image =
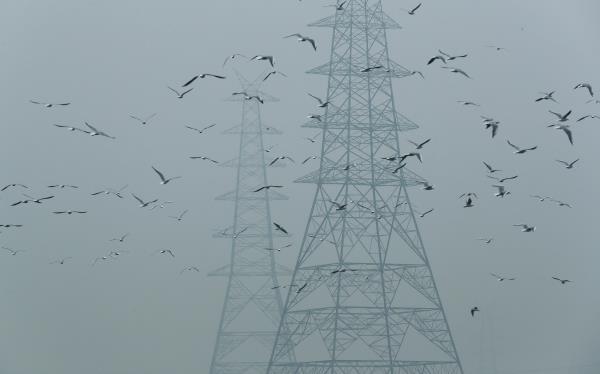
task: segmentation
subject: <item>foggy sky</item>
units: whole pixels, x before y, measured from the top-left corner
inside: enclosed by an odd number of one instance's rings
[[[191,155],[206,155],[223,162],[237,155],[238,136],[219,133],[240,123],[241,105],[221,100],[240,88],[231,68],[220,68],[225,57],[233,53],[275,55],[276,68],[290,77],[269,79],[263,89],[282,101],[261,106],[264,123],[282,130],[284,135],[265,138],[265,144],[275,146],[273,153],[288,153],[300,160],[319,152],[319,146],[302,139],[317,133],[300,127],[308,113],[318,112],[307,92],[324,97],[327,78],[303,73],[328,61],[331,28],[309,28],[305,25],[331,14],[330,1],[302,0],[190,0],[52,1],[4,0],[0,6],[0,184],[25,183],[34,197],[56,193],[56,198],[38,206],[9,207],[22,197],[19,190],[0,192],[0,223],[23,223],[22,229],[0,229],[0,245],[27,251],[16,256],[0,252],[0,374],[207,373],[224,296],[225,279],[206,277],[207,273],[227,263],[230,241],[211,238],[212,233],[232,223],[233,205],[213,198],[233,188],[235,170],[188,159]],[[554,118],[547,110],[600,115],[600,104],[585,104],[587,93],[572,86],[587,80],[600,92],[599,65],[600,3],[594,0],[426,1],[415,17],[401,10],[416,5],[405,0],[384,2],[384,10],[404,27],[387,33],[391,58],[409,69],[422,70],[426,78],[410,77],[394,81],[396,109],[422,127],[404,136],[412,140],[433,139],[423,152],[424,163],[410,166],[437,187],[434,191],[410,190],[418,210],[436,209],[418,222],[465,373],[570,373],[597,373],[600,366],[600,309],[597,234],[600,179],[598,171],[600,124],[596,119],[573,125],[575,146],[569,145],[563,133],[546,127]],[[269,169],[269,181],[284,185],[290,200],[271,204],[273,218],[292,231],[294,246],[278,255],[280,263],[293,268],[315,186],[291,182],[319,166],[316,162]],[[469,53],[469,58],[454,62],[473,77],[472,81],[425,63],[440,48],[452,54]],[[520,178],[506,185],[513,195],[503,200],[494,197],[493,181],[486,178],[482,160]],[[177,100],[165,86],[179,86],[193,75],[206,72],[227,74],[227,81],[201,80],[184,100]],[[117,137],[114,141],[54,128],[54,123],[82,126],[84,120]],[[112,262],[90,266],[94,259],[117,247],[108,239],[131,232],[123,248],[129,251]],[[130,192],[147,199],[174,200],[172,207],[151,211],[139,209]],[[88,196],[93,191],[129,184],[125,199]],[[499,136],[491,140],[478,115],[490,115],[501,121]],[[317,39],[318,52],[283,36],[300,31]],[[263,71],[264,64],[239,62],[231,65],[252,79]],[[534,200],[530,194],[548,195],[572,203],[572,210]],[[151,166],[184,178],[161,187]],[[459,194],[473,190],[480,196],[474,209],[463,209]],[[506,143],[506,138],[521,146],[539,145],[539,150],[518,157]],[[28,103],[29,99],[73,103],[68,107],[47,109]],[[558,103],[533,103],[539,91],[555,90]],[[54,216],[52,210],[89,209],[87,216]],[[201,136],[185,130],[184,125],[199,127],[211,123],[218,125]],[[148,127],[142,127],[127,115],[146,116],[158,112]],[[44,186],[63,183],[79,185],[79,190],[50,191]],[[534,234],[525,234],[510,225],[527,222],[538,227]],[[519,278],[513,283],[497,283],[488,273],[493,272]],[[582,158],[573,170],[565,170],[554,159],[572,160]],[[167,217],[189,208],[190,212],[180,224]],[[176,259],[153,254],[159,248],[174,249]],[[481,108],[462,107],[455,100],[472,100],[482,104]],[[575,281],[564,287],[550,279],[554,275]],[[197,265],[202,272],[178,275],[182,268]],[[488,247],[475,239],[491,235],[497,240]],[[474,304],[483,310],[476,320],[467,313]],[[64,265],[49,265],[59,257],[74,257]],[[498,45],[508,49],[498,52],[485,46]]]

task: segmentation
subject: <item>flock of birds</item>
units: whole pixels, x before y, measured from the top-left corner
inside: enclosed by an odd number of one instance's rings
[[[600,116],[592,114],[581,115],[574,121],[572,109],[562,113],[557,111],[547,110],[554,120],[548,127],[561,131],[572,146],[574,142],[572,122],[579,123],[600,118]],[[24,192],[30,190],[26,184],[15,182],[4,185],[0,190],[5,195],[12,191],[20,191],[22,197],[15,197],[10,209],[26,205],[44,205],[49,200],[56,198],[56,194],[45,194],[37,195]],[[425,65],[441,64],[441,68],[468,79],[473,79],[463,68],[446,64],[468,59],[468,54],[450,54],[439,49],[438,53],[428,59]],[[264,63],[269,69],[262,81],[265,81],[277,75],[288,77],[285,73],[275,70],[275,61],[273,55],[255,55],[250,57],[235,52],[224,60],[223,67],[233,60],[243,59],[255,63]],[[496,190],[494,197],[505,198],[511,194],[505,183],[517,179],[518,175],[498,177],[500,171],[484,160],[483,164],[488,178],[496,182],[491,186]],[[419,142],[410,141],[415,150],[405,154],[381,157],[385,160],[399,163],[392,173],[396,173],[405,166],[408,159],[412,157],[423,163],[422,152],[432,139],[427,139]],[[176,88],[166,86],[176,99],[184,99],[194,88],[199,79],[226,79],[225,75],[209,73],[202,73],[192,77]],[[85,121],[82,127],[60,124],[53,124],[58,128],[95,137],[117,140],[116,137]],[[161,201],[155,198],[148,199],[130,192],[130,198],[137,203],[140,209],[164,209],[174,201]],[[484,129],[489,131],[493,140],[501,131],[501,122],[491,117],[481,116]],[[124,186],[118,189],[109,188],[89,193],[93,196],[108,196],[120,199],[127,199],[125,191],[129,186]],[[94,258],[90,263],[92,267],[101,262],[114,260],[126,251],[116,248]],[[538,149],[537,145],[519,145],[506,138],[507,145],[512,149],[514,154],[520,156]],[[588,97],[587,103],[600,103],[595,97],[592,85],[585,81],[572,86],[575,91],[583,90]],[[298,33],[282,36],[286,39],[294,38],[300,43],[305,43],[313,51],[317,51],[317,43],[315,39]],[[160,185],[167,185],[181,178],[181,176],[171,176],[151,165]],[[30,100],[31,104],[41,106],[47,109],[70,106],[71,102],[45,102],[37,100]],[[469,192],[459,196],[464,202],[463,208],[476,207],[477,193]],[[532,102],[537,103],[547,102],[558,104],[554,96],[556,91],[542,92]],[[145,116],[130,115],[131,119],[143,126],[148,126],[158,113]],[[541,202],[548,201],[563,207],[571,208],[571,204],[547,196],[531,195]],[[68,209],[59,209],[51,212],[56,215],[80,215],[87,214],[88,210]],[[231,93],[246,100],[255,100],[261,104],[265,101],[259,96],[242,91]],[[53,184],[45,187],[49,190],[79,190],[79,186],[67,184]],[[316,103],[316,108],[324,109],[331,103],[328,98],[321,98],[309,93],[308,94]],[[295,159],[288,155],[277,155],[267,165],[272,166],[281,161],[286,160],[295,163]],[[211,124],[201,128],[186,125],[185,128],[198,134],[203,134],[216,125]],[[514,223],[525,233],[534,233],[537,227],[529,223]],[[175,249],[163,248],[155,250],[155,254],[176,257]],[[190,156],[190,159],[207,161],[215,164],[220,163],[211,157],[204,155]],[[15,222],[7,223],[1,222],[0,228],[6,229],[21,228],[23,224]],[[555,160],[567,169],[573,169],[579,159],[571,161]],[[509,277],[491,273],[498,282],[515,281],[516,277]],[[186,209],[178,214],[168,217],[180,223],[189,211]],[[253,192],[259,192],[268,189],[285,187],[281,185],[256,186]],[[124,243],[130,235],[127,233],[111,239],[110,242]],[[329,6],[342,13],[345,9],[346,0]],[[73,257],[65,257],[52,260],[51,264],[64,265]],[[25,251],[3,246],[7,254],[14,256]],[[412,16],[416,15],[423,4],[419,4],[405,11]],[[278,222],[273,222],[275,230],[287,234],[288,230]],[[365,75],[384,66],[368,66],[361,70]],[[473,101],[461,100],[459,104],[466,106],[478,107],[481,105]],[[191,271],[200,272],[198,266],[186,266],[180,273]],[[572,281],[552,275],[552,279],[564,285]],[[346,205],[331,200],[337,210],[346,210]],[[310,114],[306,117],[320,121],[324,120],[321,114]],[[265,248],[265,250],[278,251],[292,246],[292,243],[276,248]],[[424,181],[422,183],[424,190],[433,190],[434,186]],[[485,244],[491,244],[495,238],[477,238]],[[422,218],[435,211],[430,209],[417,214]],[[318,158],[315,154],[303,159],[302,164]],[[472,316],[481,310],[477,305],[469,309]],[[238,232],[231,234],[234,240],[247,229],[243,228]],[[410,74],[425,77],[421,71],[413,70]],[[306,138],[311,144],[316,142],[316,137]],[[505,48],[494,46],[487,46],[499,51]],[[267,147],[264,152],[271,153],[273,147]],[[300,292],[306,285],[295,291]]]

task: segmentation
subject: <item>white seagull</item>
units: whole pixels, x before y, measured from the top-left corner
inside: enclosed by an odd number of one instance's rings
[[[261,55],[256,55],[249,60],[254,61],[254,60],[261,61],[267,61],[270,63],[271,67],[274,67],[274,61],[273,56]]]
[[[471,79],[471,77],[463,70],[459,68],[453,67],[443,66],[440,68],[448,69],[453,73],[457,73],[462,75],[466,77],[467,78]]]
[[[50,103],[40,102],[32,100],[29,101],[34,104],[42,105],[47,108],[50,108],[54,106],[67,106],[71,104],[69,102],[65,103]]]
[[[211,77],[219,79],[226,79],[226,77],[225,76],[207,73],[203,73],[195,76],[182,85],[182,88],[186,87],[193,83],[197,78],[203,79],[207,77]]]
[[[534,232],[536,228],[535,226],[530,226],[526,224],[516,224],[512,226],[518,227],[522,227],[522,232]]]
[[[589,83],[579,83],[573,88],[575,89],[582,88],[586,88],[591,96],[593,97],[594,95],[592,87]]]
[[[160,178],[161,180],[160,184],[163,185],[165,185],[169,183],[170,181],[181,178],[181,176],[178,176],[169,178],[165,178],[165,176],[158,170],[153,166],[151,167]]]
[[[183,218],[183,217],[188,211],[187,209],[185,210],[181,213],[180,214],[179,216],[169,216],[169,218],[172,218],[178,221],[179,222],[181,222]]]
[[[498,191],[494,194],[496,197],[500,197],[502,198],[511,194],[510,191],[506,191],[504,186],[500,185],[493,185],[493,187],[497,188]]]
[[[552,111],[549,110],[550,113],[553,114],[558,117],[558,121],[560,122],[564,122],[568,121],[568,118],[569,116],[572,112],[572,110],[570,110],[564,114],[562,114]],[[549,127],[552,126],[551,124]]]
[[[527,151],[531,151],[537,149],[537,146],[535,146],[527,148],[521,148],[513,144],[508,140],[507,141],[507,142],[510,146],[514,148],[515,150],[514,154],[523,154],[527,152]]]
[[[84,122],[87,127],[91,130],[89,133],[92,136],[103,136],[112,139],[117,139],[113,136],[111,136],[104,132],[100,130],[99,130],[88,123],[86,122]]]
[[[314,95],[310,94],[312,93],[307,93],[308,95],[318,101],[319,104],[318,105],[319,108],[323,108],[327,107],[330,103],[330,101],[324,101],[318,97]]]
[[[316,44],[314,39],[302,35],[298,33],[293,34],[283,37],[285,38],[296,37],[298,42],[309,42],[312,46],[315,51],[317,50]]]
[[[571,169],[573,168],[575,163],[579,161],[579,158],[571,162],[567,162],[562,160],[555,160],[558,162],[564,165],[566,169]]]
[[[131,118],[136,120],[142,125],[147,125],[149,120],[153,118],[158,113],[153,113],[152,115],[142,118],[133,115],[129,115]]]
[[[501,276],[498,275],[494,273],[489,273],[494,277],[495,277],[497,281],[502,282],[507,280],[512,281],[517,279],[515,278],[509,278]]]
[[[176,94],[178,99],[183,99],[184,96],[188,93],[193,90],[193,87],[187,90],[180,93],[180,92],[176,90],[171,87],[167,86],[168,88]]]
[[[158,199],[155,199],[151,201],[145,202],[140,198],[136,196],[136,195],[132,193],[132,196],[140,203],[139,207],[142,208],[144,208],[158,201]]]

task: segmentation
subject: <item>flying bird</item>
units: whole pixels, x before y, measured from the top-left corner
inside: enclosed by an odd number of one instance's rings
[[[242,229],[236,233],[235,232],[233,236],[232,237],[233,239],[237,239],[239,236],[241,234],[247,230],[249,228],[247,227],[246,227]]]
[[[481,106],[481,105],[472,101],[468,101],[460,100],[456,102],[459,103],[465,106]]]
[[[153,166],[152,167],[152,168],[158,176],[159,176],[161,180],[160,184],[163,185],[165,185],[169,183],[170,181],[181,178],[181,176],[172,177],[167,179],[162,173]]]
[[[369,66],[360,70],[360,72],[364,73],[368,73],[374,70],[381,69],[385,68],[384,67],[383,65],[376,65],[374,66]]]
[[[558,162],[564,165],[566,169],[571,169],[573,168],[575,163],[579,161],[579,158],[571,162],[567,162],[562,160],[555,160]]]
[[[393,174],[397,174],[400,170],[406,166],[406,163],[400,163],[399,166],[396,167],[392,172]]]
[[[492,238],[479,238],[476,240],[482,241],[486,244],[491,244],[494,239]]]
[[[443,66],[440,68],[448,69],[453,73],[457,73],[462,75],[466,77],[467,78],[471,79],[471,77],[463,70],[459,68],[453,67]]]
[[[273,222],[274,225],[276,230],[279,231],[280,231],[285,234],[288,235],[288,231],[282,226],[279,224],[275,222]]]
[[[348,203],[341,204],[332,200],[328,200],[337,207],[336,208],[337,211],[346,210],[347,204]]]
[[[190,159],[199,159],[212,162],[213,163],[217,163],[219,162],[209,157],[205,156],[190,156]]]
[[[172,250],[168,249],[162,249],[164,250],[159,250],[154,253],[167,254],[168,254],[172,257],[174,258],[175,256]]]
[[[464,206],[463,207],[465,208],[474,207],[473,201],[471,197],[468,197],[466,201]]]
[[[562,130],[566,135],[571,145],[573,145],[573,135],[569,125],[552,125],[550,126],[558,130]]]
[[[80,211],[68,210],[66,211],[55,211],[52,213],[57,214],[65,214],[69,215],[76,214],[84,214],[88,212],[86,211]]]
[[[129,115],[131,118],[136,120],[142,125],[147,125],[149,120],[156,116],[157,114],[158,113],[154,113],[149,116],[142,118],[133,115]]]
[[[487,168],[489,173],[492,173],[501,171],[500,169],[496,169],[492,167],[492,166],[487,163],[483,161],[482,161],[486,168]]]
[[[186,87],[193,83],[197,78],[203,79],[207,77],[210,77],[218,79],[226,79],[226,77],[225,76],[207,73],[203,73],[195,76],[182,85],[182,88]]]
[[[90,195],[95,196],[102,194],[107,195],[114,195],[120,198],[124,198],[123,197],[120,193],[121,192],[129,186],[127,184],[120,189],[117,191],[116,191],[113,189],[106,189],[101,191],[95,192]]]
[[[423,218],[428,214],[434,211],[433,207],[432,209],[430,209],[420,214],[419,213],[420,218]]]
[[[502,282],[507,280],[512,281],[517,279],[515,278],[511,278],[503,277],[493,273],[491,273],[492,276],[496,278],[497,281]]]
[[[564,284],[572,282],[572,281],[567,279],[563,279],[556,277],[553,276],[552,279],[559,281],[560,283],[564,285]]]
[[[494,185],[491,187],[493,187],[497,188],[497,192],[494,195],[497,197],[502,197],[502,198],[511,194],[510,191],[506,191],[504,186],[500,185]]]
[[[170,90],[176,94],[178,99],[183,99],[184,96],[188,93],[193,90],[193,87],[187,90],[180,93],[180,92],[176,90],[171,87],[167,86]]]
[[[61,128],[65,128],[69,130],[70,131],[78,131],[83,132],[89,134],[90,132],[88,131],[77,127],[71,126],[66,125],[54,124],[55,127]]]
[[[415,13],[422,5],[422,3],[419,3],[418,5],[413,8],[409,10],[408,9],[408,14],[411,15],[415,15]]]
[[[516,224],[512,226],[518,227],[522,227],[522,232],[534,232],[536,228],[535,226],[530,226],[526,224]]]
[[[427,191],[434,190],[434,186],[425,181],[420,181],[416,182],[419,183],[423,185],[422,189]]]
[[[491,128],[492,130],[492,138],[494,138],[497,133],[499,126],[500,121],[484,121],[485,129],[487,129]]]
[[[530,195],[530,197],[538,199],[540,202],[544,202],[547,198],[548,199],[552,200],[552,198],[547,196],[543,197],[538,195]]]
[[[283,75],[281,76],[287,77],[287,75],[279,71],[275,70],[272,70],[274,71],[270,71],[263,79],[263,83],[265,81],[271,76],[278,74]]]
[[[487,176],[490,178],[495,179],[499,181],[499,183],[503,183],[508,180],[512,180],[518,178],[518,175],[515,175],[515,176],[500,178],[493,177],[491,176]]]
[[[71,104],[69,102],[65,103],[50,103],[34,101],[35,100],[30,100],[31,103],[39,105],[42,105],[47,108],[50,108],[54,106],[67,106]]]
[[[208,129],[209,129],[217,125],[215,124],[211,124],[206,126],[201,129],[196,128],[191,126],[185,125],[185,127],[189,129],[197,132],[200,134],[201,134]]]
[[[3,246],[2,245],[2,249],[4,249],[9,252],[10,252],[10,254],[14,256],[21,252],[26,252],[23,250],[15,250],[11,248]]]
[[[19,187],[27,189],[29,188],[25,185],[21,184],[7,184],[9,185],[5,185],[1,190],[0,188],[0,192],[7,190],[9,188],[15,187]]]
[[[348,2],[346,1],[342,1],[341,3],[337,4],[332,4],[324,6],[325,7],[335,7],[337,11],[341,11],[344,10],[344,5]]]
[[[266,189],[267,190],[269,190],[271,188],[283,188],[283,186],[281,185],[265,185],[267,186],[263,186],[257,189],[252,191],[253,192],[259,192]]]
[[[99,130],[88,123],[86,122],[84,122],[87,127],[91,130],[89,133],[92,136],[103,136],[112,139],[116,139],[115,137],[111,136],[104,132],[100,130]]]
[[[294,34],[288,35],[283,38],[285,38],[296,37],[298,42],[309,42],[314,50],[316,51],[317,49],[316,45],[315,40],[309,37],[304,36],[298,33],[296,33]]]
[[[163,202],[155,205],[149,210],[153,210],[159,208],[159,209],[163,209],[165,208],[167,204],[171,204],[175,202],[172,201],[165,201]]]
[[[319,104],[318,105],[319,108],[323,108],[327,107],[330,103],[330,101],[325,101],[320,98],[316,96],[311,94],[312,93],[307,93],[310,97],[314,98]]]
[[[311,114],[306,117],[310,119],[315,119],[319,122],[322,122],[322,116],[320,115],[315,114]]]
[[[247,59],[248,57],[241,54],[236,53],[229,56],[225,59],[223,65],[222,63],[223,68],[227,63],[229,60],[233,60],[239,56]]]
[[[181,222],[183,218],[183,217],[188,211],[187,209],[185,210],[181,213],[180,214],[179,216],[169,216],[169,217],[174,219],[178,221],[179,222]]]
[[[249,60],[254,61],[254,60],[259,61],[267,61],[270,63],[271,67],[274,67],[274,63],[273,56],[260,55],[256,55]]]
[[[110,239],[110,241],[117,241],[121,243],[123,243],[126,238],[129,234],[130,233],[127,233],[117,238]]]
[[[480,309],[476,306],[472,308],[471,307],[470,312],[471,316],[474,317],[475,313],[480,311]]]
[[[67,260],[72,259],[72,257],[66,257],[64,258],[63,258],[50,262],[50,264],[57,264],[64,265]]]
[[[431,65],[433,63],[437,60],[442,61],[445,65],[446,63],[446,59],[443,57],[445,56],[437,55],[428,60],[427,65]]]
[[[553,114],[558,117],[558,121],[560,122],[564,122],[568,121],[568,118],[569,116],[572,112],[572,110],[570,110],[564,114],[562,114],[552,111],[549,110],[550,113]],[[549,127],[552,126],[551,124]]]
[[[61,184],[59,185],[50,185],[46,187],[51,188],[61,188],[59,189],[69,188],[76,189],[80,187],[73,185],[69,185]]]
[[[297,291],[296,289],[296,294],[298,294],[308,286],[308,283],[307,282],[305,283],[299,288],[298,289]]]
[[[193,271],[200,272],[200,269],[198,267],[194,266],[190,266],[188,267],[187,267],[181,270],[180,274],[182,274],[187,271]]]
[[[575,89],[582,88],[586,88],[591,96],[593,97],[594,95],[592,87],[589,83],[579,83],[573,88]]]
[[[545,96],[543,96],[536,99],[535,98],[535,102],[539,102],[545,100],[550,100],[556,103],[558,102],[553,98],[553,93],[554,95],[555,91],[550,91],[552,92],[541,92],[541,94]]]
[[[313,156],[315,155],[311,156],[310,156],[306,158],[306,159],[302,161],[302,164],[304,164],[310,160],[313,159],[317,159],[317,156]]]
[[[551,199],[553,202],[558,203],[556,204],[560,207],[566,207],[571,208],[573,207],[569,204],[565,202],[559,200]]]
[[[267,165],[270,166],[274,165],[277,161],[282,160],[288,159],[289,160],[294,163],[296,162],[290,157],[285,155],[284,155],[276,157]]]
[[[523,154],[527,152],[527,151],[531,151],[537,149],[537,146],[535,146],[527,148],[521,148],[513,144],[508,140],[507,141],[507,142],[510,146],[516,150],[514,153],[515,154]]]
[[[276,251],[280,252],[282,249],[287,248],[292,246],[291,242],[290,244],[285,245],[281,247],[275,248],[264,248],[265,250],[272,251]]]
[[[145,202],[140,198],[136,196],[136,195],[132,193],[132,196],[140,203],[139,207],[142,208],[144,208],[158,201],[158,199],[156,199],[149,201]]]
[[[446,53],[439,49],[438,48],[438,52],[445,57],[447,61],[451,61],[456,59],[459,58],[465,58],[469,55],[465,54],[461,55],[450,55]]]
[[[414,70],[410,70],[408,74],[411,76],[416,74],[420,75],[422,79],[426,79],[425,78],[422,72],[420,71]]]
[[[577,122],[579,122],[589,118],[594,119],[600,119],[600,116],[598,115],[585,115],[583,116],[578,119],[577,118]]]
[[[419,143],[409,140],[408,141],[415,146],[417,150],[418,150],[422,149],[424,145],[425,145],[431,141],[431,138],[430,138],[426,140],[420,143]]]
[[[264,103],[264,101],[260,96],[256,95],[250,95],[246,92],[244,91],[240,91],[242,92],[236,92],[232,93],[232,96],[236,96],[241,95],[243,96],[245,100],[250,100],[255,99],[262,104]]]
[[[54,198],[54,196],[48,196],[40,198],[34,198],[28,195],[24,194],[24,196],[28,198],[27,199],[18,201],[16,202],[11,204],[11,206],[17,206],[21,204],[34,203],[38,204],[42,204],[42,201]]]

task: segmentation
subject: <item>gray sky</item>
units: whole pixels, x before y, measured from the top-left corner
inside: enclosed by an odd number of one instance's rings
[[[214,230],[231,224],[233,205],[212,198],[232,188],[234,170],[188,160],[189,155],[204,154],[221,161],[236,157],[237,136],[218,133],[240,122],[240,104],[221,101],[240,86],[229,69],[227,81],[201,80],[184,100],[177,100],[165,86],[179,85],[198,72],[222,73],[222,60],[231,53],[274,54],[277,67],[289,76],[268,81],[264,90],[282,100],[262,107],[264,122],[286,132],[265,142],[302,160],[320,149],[302,139],[316,133],[300,127],[315,105],[305,92],[325,96],[326,77],[307,75],[303,72],[328,60],[331,30],[304,26],[331,13],[326,1],[306,0],[203,1],[193,0],[52,1],[4,0],[0,6],[0,115],[0,184],[25,183],[33,195],[45,196],[51,183],[77,184],[79,191],[54,191],[58,197],[39,206],[9,207],[22,196],[17,189],[0,193],[0,223],[23,223],[24,229],[0,229],[0,245],[27,250],[15,256],[0,252],[0,374],[208,372],[226,280],[204,275],[227,262],[229,242],[210,238]],[[422,127],[406,136],[415,140],[433,138],[424,153],[424,163],[413,168],[437,187],[432,193],[416,189],[410,194],[420,210],[436,209],[419,223],[466,373],[524,373],[548,368],[545,373],[596,373],[600,367],[600,299],[596,290],[600,279],[595,231],[598,215],[600,180],[597,170],[599,125],[596,119],[574,125],[575,146],[570,146],[561,132],[544,127],[554,118],[547,110],[600,115],[600,104],[584,104],[588,97],[584,90],[571,90],[575,84],[586,80],[600,88],[597,70],[600,3],[594,0],[427,1],[413,18],[400,9],[416,5],[405,0],[384,2],[386,11],[404,27],[388,33],[391,57],[402,66],[423,71],[427,79],[412,77],[395,81],[396,109]],[[270,181],[285,184],[289,201],[273,203],[273,215],[294,233],[294,247],[280,256],[280,263],[293,266],[315,186],[290,182],[316,168],[317,162],[270,170]],[[91,198],[88,193],[124,185],[141,197],[176,201],[165,210],[140,210],[133,199]],[[451,53],[469,53],[468,59],[456,63],[474,77],[471,81],[425,63],[440,48]],[[513,195],[503,200],[495,198],[481,160],[520,177],[508,185]],[[130,251],[114,261],[90,267],[92,261],[115,247],[108,239],[128,232],[132,233],[124,248]],[[69,132],[52,126],[53,122],[81,126],[85,120],[117,137],[116,141]],[[282,36],[298,31],[315,37],[320,48],[317,53]],[[480,122],[481,113],[502,121],[499,135],[492,141]],[[530,199],[529,194],[549,195],[573,204],[572,210]],[[184,179],[160,187],[150,165]],[[463,209],[458,194],[475,190],[480,196],[475,209]],[[71,107],[46,109],[30,104],[27,100],[72,101]],[[556,90],[559,104],[533,103],[538,91]],[[506,138],[521,146],[538,145],[540,149],[522,157],[513,155]],[[184,124],[197,127],[214,122],[218,126],[201,136],[185,131]],[[83,217],[53,216],[52,210],[79,209],[91,211]],[[252,77],[262,72],[262,65],[237,63],[236,68]],[[159,113],[148,127],[141,127],[127,115],[147,115]],[[490,271],[518,277],[518,282],[501,284],[489,276]],[[510,225],[525,222],[538,226],[534,234],[523,234]],[[164,246],[173,248],[178,256],[173,259],[152,254]],[[555,159],[581,160],[572,171],[563,169]],[[167,217],[189,207],[187,219],[178,224]],[[466,98],[483,104],[481,108],[462,107],[455,102]],[[564,288],[549,278],[555,275],[575,280]],[[195,264],[203,271],[179,276],[180,269]],[[467,314],[473,304],[484,310],[476,321]],[[497,242],[487,247],[474,239],[493,235]],[[73,256],[64,266],[49,265],[55,258]],[[488,43],[505,47],[506,51],[495,52]]]

